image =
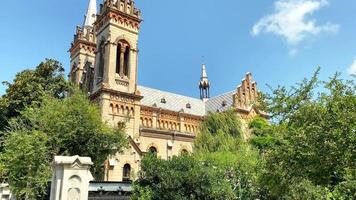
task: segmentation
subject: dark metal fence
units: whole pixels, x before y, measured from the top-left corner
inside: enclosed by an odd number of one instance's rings
[[[88,200],[128,200],[132,192],[132,189],[131,182],[90,182]]]

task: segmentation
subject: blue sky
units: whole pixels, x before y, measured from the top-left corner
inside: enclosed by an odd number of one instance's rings
[[[213,0],[136,0],[136,4],[142,11],[144,19],[140,35],[139,84],[187,95],[199,97],[198,85],[201,63],[206,62],[209,78],[212,84],[211,93],[215,95],[235,89],[246,72],[251,72],[262,91],[268,91],[266,85],[290,85],[306,77],[310,76],[317,66],[322,66],[321,78],[325,79],[339,70],[345,79],[352,79],[349,75],[356,67],[356,1],[352,0]],[[76,26],[82,24],[88,0],[37,0],[27,1],[1,0],[0,23],[2,27],[0,33],[0,81],[11,81],[17,72],[27,68],[32,68],[46,58],[58,59],[64,64],[67,74],[69,66],[69,49]],[[5,88],[1,84],[0,94],[4,94]]]

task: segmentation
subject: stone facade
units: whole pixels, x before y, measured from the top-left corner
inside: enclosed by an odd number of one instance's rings
[[[90,0],[90,4],[83,27],[78,27],[70,50],[71,60],[71,66],[70,79],[88,92],[93,102],[99,105],[103,120],[114,127],[125,126],[130,143],[130,147],[123,152],[109,157],[105,164],[105,181],[121,181],[134,180],[140,168],[140,162],[144,154],[148,152],[156,152],[158,156],[164,159],[183,153],[189,153],[193,151],[193,142],[199,130],[200,123],[209,112],[223,112],[233,108],[242,119],[247,120],[259,114],[263,116],[268,116],[255,108],[258,96],[257,85],[252,79],[251,73],[247,73],[245,78],[235,90],[216,97],[210,98],[210,86],[205,65],[203,65],[201,79],[199,85],[200,99],[188,97],[141,86],[137,84],[138,54],[138,42],[140,26],[142,20],[140,10],[136,8],[134,0],[104,0],[97,14],[93,5],[95,0]],[[95,15],[96,19],[87,19]],[[87,24],[91,21],[95,21],[91,24]]]

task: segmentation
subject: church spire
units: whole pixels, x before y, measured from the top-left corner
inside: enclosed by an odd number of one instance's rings
[[[83,26],[85,28],[89,27],[92,28],[96,18],[97,11],[97,7],[96,0],[89,0],[89,4],[86,15],[85,14],[85,18]]]
[[[210,83],[208,79],[206,68],[206,66],[204,63],[202,66],[201,77],[201,79],[199,84],[200,94],[200,98],[204,101],[208,100],[210,97]]]

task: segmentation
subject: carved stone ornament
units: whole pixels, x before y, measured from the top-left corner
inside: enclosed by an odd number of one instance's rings
[[[133,103],[135,102],[134,98],[125,97],[112,94],[111,93],[110,98],[111,100],[123,102],[129,103]]]

